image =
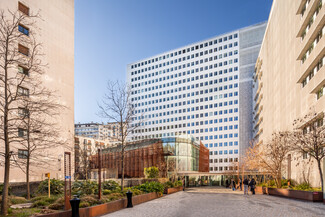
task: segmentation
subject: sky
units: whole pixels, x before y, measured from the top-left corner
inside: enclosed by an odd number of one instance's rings
[[[108,121],[98,116],[98,105],[106,91],[106,85],[108,81],[126,81],[126,68],[127,64],[170,50],[190,44],[260,22],[267,21],[273,0],[91,0],[75,0],[75,118],[75,123],[104,122]]]

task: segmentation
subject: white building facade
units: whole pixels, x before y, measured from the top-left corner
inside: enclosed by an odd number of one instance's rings
[[[236,163],[252,138],[252,114],[253,110],[252,89],[254,68],[267,23],[261,23],[228,33],[173,50],[132,63],[127,65],[127,77],[131,90],[131,100],[136,109],[137,119],[143,115],[142,126],[133,132],[129,138],[132,141],[142,139],[171,137],[183,134],[189,134],[200,140],[204,145],[210,149],[210,172],[221,173],[231,170],[236,170]]]

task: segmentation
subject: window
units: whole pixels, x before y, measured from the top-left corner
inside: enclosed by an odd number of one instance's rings
[[[30,74],[28,73],[28,69],[22,66],[18,65],[18,72],[25,75],[26,75]]]
[[[21,96],[29,96],[29,90],[26,88],[19,86],[18,89],[18,95]]]
[[[29,8],[20,2],[18,2],[18,10],[25,14],[25,15],[29,16]]]
[[[22,107],[18,108],[18,115],[21,117],[28,117],[29,116],[29,112],[28,109],[24,108],[20,108]]]
[[[24,55],[28,56],[29,54],[29,49],[26,47],[20,44],[18,44],[18,52]]]
[[[28,155],[28,150],[18,149],[18,158],[23,159],[27,159]]]
[[[18,128],[18,136],[21,137],[25,137],[27,134],[27,130],[26,129]]]
[[[29,29],[26,27],[20,24],[18,26],[19,33],[20,32],[28,36],[29,34]]]

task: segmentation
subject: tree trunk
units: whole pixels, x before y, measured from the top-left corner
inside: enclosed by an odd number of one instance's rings
[[[317,161],[319,172],[320,177],[321,181],[321,183],[322,193],[324,190],[324,184],[323,175],[321,167],[321,159],[318,159]]]
[[[27,199],[30,200],[30,188],[29,173],[29,162],[30,164],[29,154],[27,157],[26,172],[26,183],[27,187],[26,185],[27,189],[26,189],[27,191]]]
[[[8,54],[8,48],[9,44],[8,43],[8,38],[6,41],[5,54],[4,65],[5,63],[4,70],[4,75],[5,73],[4,80],[4,92],[5,96],[4,109],[4,120],[3,124],[4,128],[4,134],[5,154],[5,160],[4,183],[2,195],[1,210],[1,215],[7,215],[8,209],[8,197],[9,183],[10,163],[10,146],[8,134],[8,82],[8,65],[7,67],[8,62],[7,58]]]
[[[122,169],[121,173],[122,171],[121,184],[121,189],[123,192],[124,186],[124,152],[123,141],[122,143],[122,147],[121,160],[122,165],[121,166],[121,171]]]

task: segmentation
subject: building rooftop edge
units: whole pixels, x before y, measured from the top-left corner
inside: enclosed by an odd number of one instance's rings
[[[219,35],[214,35],[216,36],[211,37],[198,41],[182,46],[156,54],[138,60],[127,64],[127,66],[143,61],[163,55],[167,53],[181,49],[185,47],[192,46],[198,43],[204,42],[215,38],[217,37],[221,37],[231,33],[233,33],[241,31],[255,27],[264,25],[268,23],[268,20],[260,22],[247,26],[234,30],[223,33]]]

